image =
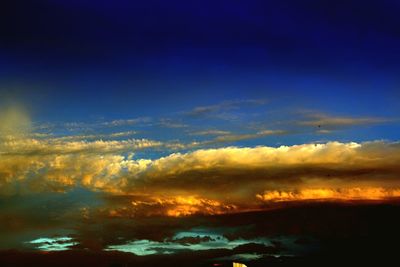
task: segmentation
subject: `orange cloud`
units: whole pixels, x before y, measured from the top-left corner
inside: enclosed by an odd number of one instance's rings
[[[215,214],[255,209],[259,208],[260,200],[272,202],[317,199],[382,199],[398,195],[400,168],[400,144],[387,142],[347,143],[331,142],[324,144],[306,144],[291,146],[270,147],[262,146],[250,148],[228,147],[216,149],[201,149],[186,153],[174,153],[158,159],[135,159],[124,154],[133,153],[139,148],[155,145],[149,140],[81,142],[65,142],[54,143],[33,139],[22,139],[0,143],[0,195],[27,194],[43,192],[64,192],[79,187],[109,195],[147,196],[134,206],[130,202],[113,208],[117,214],[160,214],[174,216],[181,216],[199,213]],[[118,212],[122,207],[127,208],[129,212]]]
[[[380,187],[365,187],[363,188],[357,187],[353,188],[332,189],[326,188],[312,188],[289,191],[280,191],[278,190],[266,191],[262,194],[258,194],[257,198],[263,201],[268,202],[294,201],[311,200],[381,200],[393,198],[400,197],[400,189],[388,189]]]
[[[124,201],[113,207],[107,212],[110,217],[130,217],[153,216],[160,216],[179,217],[197,214],[207,214],[212,215],[236,212],[238,207],[234,206],[236,205],[225,204],[220,201],[205,198],[193,195],[159,196],[142,196],[138,198],[135,196],[131,196],[123,196]]]

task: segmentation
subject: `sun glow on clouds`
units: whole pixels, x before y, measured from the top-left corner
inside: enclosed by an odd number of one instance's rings
[[[276,190],[270,191],[266,191],[262,194],[258,194],[257,198],[266,202],[294,201],[309,200],[383,200],[387,199],[400,197],[400,189],[387,189],[380,187],[367,187],[363,188],[358,187],[354,188],[332,189],[326,188],[322,188],[302,189],[291,191],[280,191]]]
[[[167,210],[167,215],[177,217],[190,215],[198,213],[211,214],[220,214],[228,212],[230,210],[235,210],[236,207],[233,205],[225,205],[218,201],[190,196],[188,197],[177,197],[171,201],[172,200],[166,200],[167,203],[172,205],[173,207]]]
[[[347,143],[331,142],[324,144],[307,144],[291,146],[269,147],[228,147],[216,149],[201,149],[186,153],[175,153],[156,159],[135,159],[124,154],[148,145],[147,141],[85,142],[60,143],[56,145],[44,142],[24,140],[13,142],[9,141],[1,144],[0,165],[0,195],[27,194],[49,192],[66,192],[78,187],[112,196],[118,194],[127,200],[121,205],[107,207],[112,217],[161,215],[170,216],[186,216],[196,214],[217,214],[237,212],[262,208],[262,202],[266,201],[270,202],[321,199],[361,200],[382,199],[399,196],[400,154],[400,144],[387,142]]]
[[[197,196],[185,196],[181,195],[179,196],[173,196],[167,197],[163,196],[155,197],[144,197],[140,200],[132,200],[130,204],[124,205],[120,207],[110,209],[108,215],[111,217],[126,217],[128,214],[134,217],[143,215],[146,216],[162,216],[177,217],[188,216],[196,214],[205,214],[212,215],[229,213],[237,211],[237,206],[230,204],[226,204],[220,201],[204,198]]]

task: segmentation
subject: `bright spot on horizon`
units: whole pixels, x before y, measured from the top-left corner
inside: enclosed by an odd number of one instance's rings
[[[213,249],[227,249],[231,250],[241,245],[252,243],[262,244],[267,246],[272,244],[269,240],[263,238],[247,240],[242,239],[229,240],[221,234],[200,232],[195,230],[193,231],[178,232],[171,240],[165,240],[162,242],[147,240],[139,240],[131,241],[125,244],[109,246],[106,250],[114,250],[133,253],[140,256],[156,254],[172,254],[184,250],[197,251]],[[185,242],[185,238],[199,239],[198,242]]]
[[[36,248],[43,251],[61,251],[70,249],[70,247],[78,244],[78,242],[73,241],[73,239],[69,237],[58,237],[54,238],[39,238],[31,241],[25,242],[27,243],[36,245]]]

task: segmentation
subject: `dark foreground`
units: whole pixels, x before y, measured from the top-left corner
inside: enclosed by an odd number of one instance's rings
[[[313,249],[305,250],[301,255],[276,257],[272,256],[265,256],[260,259],[245,262],[247,266],[341,266],[354,265],[359,266],[363,264],[382,266],[387,266],[398,258],[398,243],[400,239],[400,205],[396,204],[359,203],[347,204],[314,203],[294,206],[263,212],[254,212],[242,214],[220,216],[222,221],[228,222],[253,225],[254,235],[266,236],[273,235],[300,235],[311,237],[299,239],[298,243],[305,247],[311,245],[310,240],[318,240],[312,244]],[[56,252],[47,252],[6,250],[0,251],[0,266],[102,266],[106,267],[145,266],[213,266],[216,262],[222,266],[231,266],[231,260],[215,260],[238,253],[267,253],[279,254],[279,243],[274,247],[247,246],[237,248],[233,250],[219,249],[194,252],[184,252],[172,255],[137,256],[133,254],[113,251],[92,251],[80,249]],[[220,219],[214,215],[210,220],[217,224]]]

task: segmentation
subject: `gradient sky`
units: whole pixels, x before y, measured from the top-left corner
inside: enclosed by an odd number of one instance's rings
[[[398,1],[321,1],[317,0],[251,1],[127,1],[51,0],[35,1],[2,1],[0,11],[0,235],[6,236],[0,243],[0,248],[55,250],[68,248],[113,249],[146,255],[181,251],[182,246],[190,250],[229,249],[251,243],[269,247],[274,244],[266,234],[228,237],[246,227],[245,223],[231,230],[220,217],[211,224],[196,216],[230,214],[252,211],[265,211],[282,202],[321,200],[347,201],[384,200],[400,197],[399,169],[400,93],[400,5]],[[191,220],[189,228],[180,222],[156,235],[142,231],[147,222],[152,230],[167,223],[170,216]],[[293,237],[288,236],[278,241],[290,248],[286,253],[297,253],[300,249],[293,244]],[[137,222],[130,226],[133,217]]]
[[[1,47],[0,84],[2,101],[18,101],[29,109],[35,122],[50,123],[107,121],[148,117],[152,119],[151,134],[160,139],[165,137],[165,129],[156,124],[161,118],[202,130],[218,128],[250,133],[246,127],[253,122],[264,128],[279,128],[275,124],[283,120],[298,120],[302,110],[334,116],[349,117],[376,117],[396,120],[399,113],[399,65],[398,4],[394,1],[341,1],[329,4],[311,1],[249,1],[245,3],[226,1],[203,1],[194,4],[184,1],[148,1],[141,3],[126,1],[43,1],[36,3],[29,1],[7,1],[3,3]],[[243,106],[233,109],[216,111],[226,113],[226,120],[192,120],[182,115],[196,107],[218,105],[227,101],[240,101],[250,99],[266,99],[266,104],[255,107]],[[396,139],[398,124],[373,126],[333,134],[328,139],[348,141],[379,139]],[[302,131],[297,135],[283,138],[284,143],[301,143],[326,138],[310,135],[310,131]],[[274,145],[280,140],[265,138],[254,143]],[[181,139],[192,140],[197,138],[184,136],[181,129],[172,133]]]

